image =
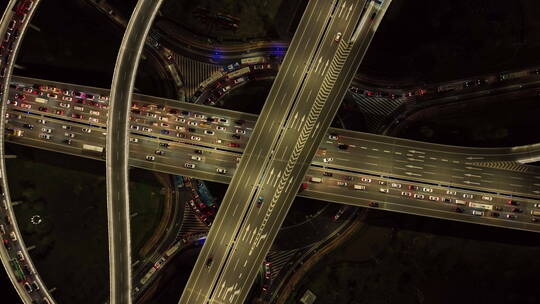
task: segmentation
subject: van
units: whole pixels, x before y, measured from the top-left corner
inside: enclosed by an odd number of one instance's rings
[[[355,184],[354,187],[355,190],[366,190],[366,186],[362,185]]]
[[[459,205],[466,205],[466,201],[460,200],[455,200],[455,203]]]
[[[311,182],[316,183],[321,183],[322,181],[322,179],[318,177],[311,177],[310,180]]]

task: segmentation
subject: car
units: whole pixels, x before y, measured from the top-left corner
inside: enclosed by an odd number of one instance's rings
[[[362,176],[361,181],[367,183],[371,183],[372,181],[372,179],[363,177]]]
[[[328,163],[333,161],[335,159],[331,158],[323,158],[323,162]]]
[[[473,199],[475,197],[471,194],[469,194],[465,193],[464,195],[463,193],[463,198],[469,199]]]
[[[99,116],[100,114],[100,112],[99,111],[91,110],[88,112],[92,115],[94,115]]]
[[[31,109],[31,105],[26,103],[22,103],[21,102],[20,107],[27,109]]]
[[[175,126],[175,129],[181,131],[181,132],[185,132],[186,130],[187,129],[183,126],[177,126],[179,125]]]
[[[71,126],[66,125],[62,125],[62,128],[66,130],[71,130],[72,129]]]
[[[338,140],[339,138],[338,134],[332,133],[329,135],[329,139],[332,140]]]
[[[20,250],[18,251],[16,252],[18,253],[16,253],[18,261],[23,261],[25,260],[24,256]]]
[[[34,127],[34,125],[30,124],[23,124],[23,127],[29,129],[33,129]]]
[[[180,138],[186,138],[186,135],[183,133],[177,132],[176,136]]]
[[[377,182],[380,184],[378,185],[387,185],[387,182],[386,181],[381,180]]]
[[[157,118],[157,114],[156,113],[152,113],[148,112],[146,114],[147,117],[156,118]]]
[[[168,117],[164,116],[160,116],[157,118],[161,121],[168,121]]]
[[[154,161],[155,160],[155,156],[152,155],[148,155],[144,158],[149,161]]]
[[[340,186],[346,186],[344,187],[348,186],[348,183],[341,181],[337,181],[337,185]]]
[[[136,130],[140,130],[140,126],[134,125],[130,125],[130,129]]]
[[[134,143],[138,143],[139,141],[139,139],[137,138],[130,138],[129,141]]]
[[[506,218],[509,219],[517,219],[517,216],[512,214],[506,214]]]
[[[414,198],[419,199],[423,199],[426,197],[422,194],[420,194],[416,193],[415,195],[414,193]]]
[[[37,283],[35,282],[37,281],[35,281],[31,283],[32,288],[35,290],[39,290],[39,287]]]
[[[344,180],[345,179],[347,181],[353,181],[354,179],[354,177],[350,176],[345,176]]]
[[[45,133],[52,133],[52,129],[48,128],[42,128],[41,131]]]
[[[67,137],[74,138],[75,136],[75,134],[74,133],[70,133],[66,132],[64,135]]]
[[[201,157],[196,155],[192,155],[191,158],[191,159],[196,161],[200,161],[203,159]]]
[[[381,188],[380,187],[379,192],[384,193],[389,193],[389,189],[385,188]]]
[[[479,216],[483,216],[484,214],[484,212],[483,211],[473,210],[472,213],[472,215]]]
[[[71,145],[72,144],[72,140],[70,139],[66,139],[62,141],[64,142],[62,143],[68,144],[66,145]]]
[[[333,216],[333,220],[336,221],[339,219],[344,212],[345,210],[345,208],[340,208],[337,213]]]
[[[201,150],[195,150],[195,153],[201,155],[203,154],[203,151]]]
[[[222,126],[216,126],[216,129],[220,131],[226,131],[226,128]]]
[[[63,101],[72,102],[73,98],[72,100],[72,97],[67,96],[63,96],[62,99]],[[63,103],[60,103],[60,107],[61,105]]]
[[[209,130],[205,130],[204,133],[208,135],[214,135],[215,134],[214,131]]]
[[[153,266],[156,270],[161,268],[161,266],[165,263],[166,259],[165,257],[161,257]]]
[[[433,189],[425,187],[423,187],[422,190],[424,192],[432,193],[433,191]]]
[[[161,147],[168,148],[169,146],[169,144],[167,143],[159,143],[160,148]]]
[[[89,133],[91,133],[91,129],[87,128],[82,128],[82,132]]]
[[[325,176],[332,177],[333,175],[333,173],[329,172],[323,172],[323,176]]]
[[[175,120],[177,122],[184,123],[187,121],[183,118],[177,117]]]
[[[455,210],[455,212],[459,213],[463,213],[464,211],[464,209],[460,207],[456,207]]]
[[[448,195],[457,195],[457,192],[452,190],[447,190],[446,193]]]
[[[9,240],[5,239],[3,239],[3,241],[4,247],[8,250],[12,249],[11,248],[11,244],[10,246]]]
[[[58,97],[58,95],[53,93],[49,93],[48,92],[47,97],[55,99],[59,98]]]
[[[166,153],[164,151],[160,150],[155,150],[155,154],[158,155],[163,155]]]
[[[191,163],[185,163],[184,167],[192,169],[195,169],[196,167],[196,165]]]
[[[196,129],[192,128],[188,128],[188,130],[187,128],[188,132],[195,133],[196,131]]]
[[[438,201],[441,199],[439,197],[433,196],[429,196],[428,199],[432,201]]]
[[[33,290],[31,286],[28,282],[25,282],[24,285],[25,290],[29,293],[33,292]]]
[[[14,231],[13,230],[10,234],[11,239],[13,242],[17,241],[17,237]]]
[[[452,203],[452,199],[450,198],[442,198],[442,201],[446,203]]]
[[[148,132],[152,132],[152,129],[147,127],[142,127],[142,131]]]
[[[516,201],[514,200],[513,200],[508,200],[507,203],[509,205],[511,205],[516,206],[520,204]]]
[[[9,100],[8,99],[7,104],[11,104],[15,106],[19,105],[18,104],[18,102],[17,101]]]
[[[515,207],[514,209],[513,207],[511,211],[515,213],[521,213],[524,211],[522,209]]]
[[[338,149],[342,150],[346,150],[350,147],[346,144],[339,144],[338,147]]]
[[[160,123],[159,125],[162,127],[169,127],[169,124],[165,123]]]
[[[492,201],[494,199],[490,196],[482,196],[481,199],[484,200],[488,201]]]
[[[236,148],[240,147],[240,144],[236,143],[229,143],[228,146],[231,147],[236,147]]]
[[[100,121],[98,119],[93,117],[89,117],[88,119],[91,123],[92,122],[98,123]]]
[[[171,131],[167,130],[160,130],[160,134],[166,135],[170,135]]]
[[[84,118],[83,115],[77,113],[73,113],[71,116],[73,118],[79,119],[83,119]]]
[[[232,134],[231,137],[235,139],[239,139],[242,137],[240,135],[236,134]]]
[[[404,191],[400,193],[402,194],[400,195],[410,197],[412,196],[412,193],[410,192],[406,192]]]
[[[227,172],[227,170],[222,168],[217,168],[216,171],[221,174],[226,174]]]
[[[371,207],[379,207],[379,203],[377,202],[369,202],[368,206],[369,205]]]
[[[496,212],[490,212],[490,216],[495,217],[499,217],[500,215],[500,213]]]
[[[535,203],[534,202],[533,207],[538,208],[540,208],[540,203]]]
[[[246,134],[246,131],[242,129],[237,129],[236,128],[235,133],[240,134]]]
[[[419,188],[418,186],[412,185],[408,185],[407,188],[409,190],[418,190]]]
[[[46,124],[47,121],[43,119],[38,119],[37,122],[42,124]]]
[[[198,123],[194,121],[190,121],[189,120],[188,125],[195,126],[199,125],[198,124]]]
[[[190,139],[192,140],[199,141],[202,139],[200,137],[196,136],[191,136]]]
[[[403,186],[401,184],[393,183],[392,182],[390,186],[394,188],[400,188]]]
[[[209,257],[206,261],[205,266],[206,264],[207,269],[208,268],[212,265],[213,260],[212,257]]]

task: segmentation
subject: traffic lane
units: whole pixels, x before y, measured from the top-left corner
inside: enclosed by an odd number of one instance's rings
[[[335,173],[333,177],[324,176],[322,172],[317,170],[310,171],[310,176],[306,175],[305,182],[308,183],[308,190],[314,192],[321,193],[331,193],[344,197],[346,196],[361,199],[365,199],[370,194],[384,195],[386,197],[390,197],[399,198],[401,202],[393,203],[405,206],[413,206],[420,209],[429,210],[442,210],[447,212],[456,213],[458,217],[478,217],[472,214],[473,210],[484,212],[483,218],[489,218],[489,221],[499,221],[515,223],[520,222],[525,223],[529,227],[536,225],[536,229],[540,231],[540,225],[536,222],[531,222],[532,218],[531,211],[539,209],[534,207],[533,202],[521,200],[518,202],[521,212],[511,210],[516,207],[507,204],[508,198],[503,197],[491,196],[491,200],[487,200],[480,194],[472,192],[464,192],[457,189],[452,189],[428,185],[424,186],[433,192],[423,191],[421,186],[418,190],[411,190],[407,189],[408,185],[393,180],[372,178],[372,183],[363,182],[356,176],[357,180],[346,186],[339,186],[337,182],[346,182],[344,176]],[[322,179],[322,183],[314,183],[309,181],[311,177],[318,177]],[[481,204],[487,207],[474,207],[468,206],[470,202]],[[352,185],[364,185],[366,190],[356,190]],[[399,183],[403,186],[399,189],[396,186],[392,187],[391,183]],[[474,196],[471,198],[464,198],[462,194],[469,194]],[[506,219],[507,214],[515,216],[515,219]],[[462,213],[457,213],[455,209],[459,207],[463,209]],[[388,194],[382,193],[380,189],[388,189]],[[447,191],[456,191],[456,194],[447,194]],[[493,207],[492,212],[485,209],[490,206]],[[411,193],[411,196],[403,195],[402,192]],[[450,202],[444,202],[443,198],[449,198]],[[430,196],[439,198],[439,200],[434,199],[430,200]],[[379,181],[385,181],[385,185],[379,184]],[[493,212],[499,213],[497,216],[493,216]],[[414,197],[415,194],[423,196],[421,197]],[[459,205],[456,200],[462,201]],[[424,213],[416,213],[421,215]]]
[[[277,88],[275,85],[274,85],[271,93],[263,110],[262,120],[260,119],[258,120],[257,125],[259,128],[255,128],[255,139],[252,139],[252,142],[257,142],[260,138],[261,137],[257,135],[257,130],[262,128],[263,130],[267,130],[266,126],[269,121],[268,121],[267,117],[270,116],[275,116],[275,119],[276,118],[284,115],[277,115],[273,113],[275,112],[270,112],[275,103],[275,96],[272,96],[272,92],[280,92],[279,91],[279,90],[282,86],[278,84]],[[242,161],[240,165],[240,170],[243,170],[245,168],[249,170],[249,172],[258,172],[257,167],[261,165],[259,163],[258,166],[254,166],[253,161],[251,161],[255,158],[248,158],[248,160],[247,165],[242,165]],[[213,227],[210,232],[209,236],[209,240],[211,235],[213,230],[219,230],[221,223],[219,223],[220,216],[218,213],[217,220],[218,223],[214,223]],[[254,144],[256,145],[253,145],[249,144],[247,153],[250,154],[253,152],[249,150],[250,145],[254,147],[258,147],[260,150],[262,145],[257,143]],[[213,242],[209,243],[207,242],[205,246],[204,247],[211,247],[207,245],[214,245]],[[236,174],[235,177],[239,175],[243,177],[243,172],[239,173],[241,174]],[[214,251],[215,253],[215,248],[209,248],[211,252]],[[279,77],[279,75],[277,80],[283,79],[285,77]],[[223,259],[222,258],[219,262],[220,266],[223,261]],[[236,190],[237,189],[233,189],[232,193],[235,194]],[[267,150],[269,148],[265,147],[263,147],[261,148]],[[238,183],[237,181],[236,185],[241,184],[246,184],[244,183]],[[249,179],[253,179],[253,176],[249,176]],[[270,144],[266,137],[266,141],[269,145]],[[232,231],[236,231],[238,229],[237,227]],[[235,184],[234,177],[232,183]],[[256,156],[255,161],[258,162],[257,158]],[[204,248],[203,248],[203,252],[200,252],[204,254]],[[285,69],[285,73],[287,76],[287,73]],[[207,255],[203,257],[206,259]],[[285,96],[283,100],[287,99],[286,98]],[[271,109],[266,109],[269,107]],[[265,113],[269,113],[267,114],[265,116]],[[250,160],[251,162],[253,164],[250,164]],[[287,69],[290,66],[288,65]],[[271,98],[274,97],[274,100]],[[199,265],[202,263],[198,263]],[[298,39],[295,40],[298,41]],[[223,200],[226,201],[226,199]],[[286,60],[287,62],[287,57]],[[291,82],[286,82],[289,83]],[[276,95],[275,93],[273,94]],[[278,126],[277,124],[276,127]],[[268,150],[267,153],[269,152]],[[224,206],[227,207],[229,206]],[[215,246],[210,246],[213,247]]]
[[[231,263],[226,264],[224,271],[224,278],[220,281],[224,281],[222,287],[227,288],[226,284],[233,284],[237,277],[242,277],[245,273],[236,271],[237,264],[242,256],[244,257],[249,257],[252,253],[255,247],[259,247],[259,242],[263,241],[263,242],[263,246],[258,249],[256,254],[251,257],[251,261],[247,258],[244,267],[247,265],[248,272],[246,278],[253,278],[253,271],[256,271],[255,262],[264,257],[259,256],[263,253],[266,253],[265,247],[271,246],[271,242],[264,242],[263,240],[268,236],[269,236],[273,239],[272,235],[274,235],[283,219],[271,221],[272,217],[271,214],[272,214],[271,210],[258,210],[257,215],[253,207],[248,215],[248,219],[252,219],[249,224],[255,224],[257,228],[262,226],[268,229],[269,228],[262,224],[262,216],[259,216],[260,212],[269,216],[270,228],[270,233],[259,232],[259,237],[255,239],[256,244],[252,244],[252,240],[249,245],[245,247],[236,245],[238,249],[231,254]],[[284,172],[286,164],[281,159],[291,151],[292,147],[286,144],[281,144],[276,148],[275,157],[279,161],[272,161],[270,168],[277,172]],[[288,128],[280,143],[294,143],[298,138],[298,130]],[[331,39],[331,43],[327,45],[331,52],[335,52],[336,47],[333,43],[335,29],[330,29],[326,37]],[[298,113],[310,111],[312,106],[311,103],[298,104]],[[265,193],[274,192],[275,183],[273,186],[268,185],[268,180],[260,194]],[[304,91],[306,95],[300,97],[300,99],[310,100],[309,97],[312,90],[308,86],[308,89]],[[297,166],[293,169],[292,176],[296,176],[301,169],[301,166]],[[320,87],[320,77],[317,81],[310,81],[314,88]],[[241,293],[246,293],[246,288],[241,288],[237,291]],[[240,283],[243,287],[245,283],[250,284],[251,282],[244,281]],[[233,255],[237,255],[236,264],[234,261]],[[279,175],[275,178],[277,183]],[[317,73],[310,73],[310,76],[315,74]],[[285,189],[287,194],[289,189]],[[244,298],[240,295],[240,299]],[[234,267],[231,272],[231,267]],[[321,53],[325,53],[323,50]],[[296,192],[296,188],[295,190],[292,192]],[[250,203],[253,205],[253,201]]]
[[[483,191],[500,192],[517,195],[523,195],[537,197],[540,192],[540,183],[539,178],[532,174],[529,178],[523,177],[524,173],[504,170],[500,170],[493,168],[485,168],[481,171],[473,169],[462,169],[462,165],[449,163],[445,166],[431,166],[427,167],[417,163],[411,162],[400,162],[389,160],[382,160],[375,158],[366,157],[352,161],[345,161],[337,158],[333,161],[329,163],[322,161],[314,160],[312,164],[325,167],[334,168],[356,172],[364,172],[379,175],[385,175],[399,177],[419,181],[425,181],[431,183],[449,184]]]
[[[405,200],[412,199],[419,201],[429,201],[437,205],[441,203],[446,204],[456,204],[455,200],[461,200],[468,206],[469,201],[494,206],[493,210],[503,214],[524,215],[525,221],[531,221],[531,211],[538,210],[538,201],[497,195],[493,195],[447,187],[413,183],[392,179],[362,175],[347,174],[334,170],[315,169],[307,173],[303,181],[308,184],[308,188],[317,187],[321,187],[328,191],[344,194],[351,191],[361,196],[362,192],[369,191],[381,192],[384,189],[388,189],[389,193],[402,196]],[[321,183],[310,182],[312,177],[317,177],[321,179]],[[358,186],[365,186],[365,190],[355,188]],[[514,205],[509,204],[509,200],[515,201]],[[453,207],[463,207],[458,204]],[[513,210],[518,207],[521,210]],[[421,198],[414,195],[421,195]],[[446,197],[450,201],[445,201]]]

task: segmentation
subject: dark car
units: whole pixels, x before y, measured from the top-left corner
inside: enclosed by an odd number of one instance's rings
[[[332,176],[334,175],[330,172],[323,172],[323,176],[333,177]]]
[[[518,213],[522,213],[523,212],[522,209],[518,208],[512,208],[512,212]]]
[[[259,196],[257,200],[256,206],[259,208],[260,206],[261,208],[261,206],[264,201],[264,197],[260,196]]]
[[[232,134],[232,138],[239,139],[241,138],[241,136],[237,134]]]
[[[189,111],[185,111],[185,110],[180,113],[183,115],[188,115],[191,113]]]
[[[516,206],[520,204],[516,201],[514,200],[508,200],[507,203],[508,205],[512,205]]]
[[[237,125],[243,125],[245,122],[245,120],[236,120],[235,123]]]
[[[159,146],[162,147],[168,148],[169,146],[169,144],[167,143],[159,143]]]
[[[196,129],[192,128],[188,128],[188,131],[194,133],[196,132]]]
[[[212,264],[213,260],[211,256],[210,258],[207,259],[206,263],[206,267],[207,267],[209,268]]]
[[[494,217],[499,217],[500,215],[500,213],[496,212],[491,212],[491,216]]]
[[[340,144],[339,143],[338,148],[342,150],[346,150],[350,147],[346,144]]]
[[[379,207],[379,203],[377,202],[370,202],[369,205],[371,207]]]
[[[202,156],[203,152],[202,150],[195,150],[196,155],[197,154],[201,154]]]
[[[28,129],[33,129],[34,127],[34,125],[28,124],[24,124],[23,126]]]
[[[459,207],[458,207],[454,210],[458,213],[463,213],[464,211],[464,209]]]

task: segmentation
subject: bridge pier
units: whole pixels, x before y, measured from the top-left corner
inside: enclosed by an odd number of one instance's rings
[[[29,23],[29,27],[37,31],[37,32],[41,32],[41,29],[33,24],[31,23]]]
[[[14,67],[21,70],[25,70],[26,68],[23,66],[16,64],[14,64]]]
[[[16,206],[23,203],[23,201],[19,201],[21,200],[17,201],[12,201],[11,205],[14,206]]]
[[[137,215],[138,217],[138,212],[134,212],[136,213],[133,213],[129,216],[132,218],[136,217]]]
[[[27,247],[27,251],[29,252],[37,247],[34,245],[32,245]]]
[[[7,159],[17,158],[17,156],[15,155],[5,155],[4,158]]]

